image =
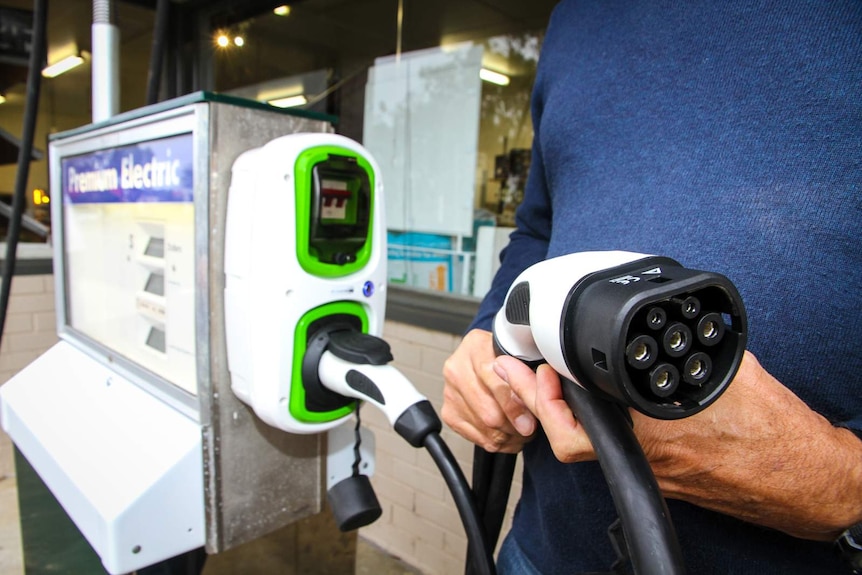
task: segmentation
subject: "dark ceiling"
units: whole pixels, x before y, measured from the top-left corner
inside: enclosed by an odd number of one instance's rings
[[[272,14],[272,8],[282,2],[269,0],[187,0],[172,2],[172,16],[181,13],[186,21],[193,22],[196,16],[215,26],[242,32],[248,39],[242,53],[213,54],[214,64],[221,75],[219,89],[228,89],[244,82],[305,72],[315,68],[339,66],[349,68],[396,51],[398,0],[299,0],[287,3],[293,8],[290,17],[279,17]],[[408,51],[458,41],[544,28],[556,0],[403,0],[402,51]],[[121,41],[121,109],[143,105],[151,47],[155,0],[126,0],[116,3]],[[89,52],[92,0],[54,0],[48,4],[48,25],[49,62],[72,46]],[[88,113],[90,94],[89,66],[82,66],[64,75],[42,84],[55,110],[69,110],[69,114]],[[7,95],[7,106],[23,105],[27,64],[0,70],[0,92]],[[0,6],[28,10],[33,9],[31,0],[0,0]],[[245,70],[231,81],[229,71]],[[191,37],[195,30],[192,24],[184,33]]]

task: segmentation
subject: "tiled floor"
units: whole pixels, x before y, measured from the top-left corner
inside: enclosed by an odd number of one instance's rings
[[[7,435],[0,430],[0,575],[24,575],[23,566],[16,482],[14,473],[13,452]],[[420,571],[400,561],[368,542],[360,538],[357,545],[355,575],[420,575]]]

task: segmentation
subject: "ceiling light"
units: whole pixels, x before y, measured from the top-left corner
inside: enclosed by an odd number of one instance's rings
[[[221,34],[217,36],[216,42],[219,47],[225,48],[230,44],[230,40],[225,34]]]
[[[238,47],[243,47],[245,42],[243,37],[241,36],[236,36],[234,39],[234,44]]]
[[[84,60],[82,56],[75,54],[76,55],[71,55],[55,63],[50,65],[43,69],[42,74],[44,77],[53,78],[62,74],[78,66],[84,62]]]
[[[291,10],[289,6],[287,5],[283,5],[276,7],[273,11],[275,15],[282,16],[287,16],[289,15]]]
[[[276,107],[283,108],[301,106],[307,103],[307,99],[303,94],[270,100],[266,103]]]
[[[4,95],[0,94],[0,104],[2,104],[6,102],[6,99]]]
[[[44,189],[34,188],[33,191],[33,199],[34,205],[46,205],[50,203],[50,198]]]
[[[479,74],[480,78],[485,81],[502,86],[506,86],[510,84],[510,79],[507,75],[484,68],[481,68]]]

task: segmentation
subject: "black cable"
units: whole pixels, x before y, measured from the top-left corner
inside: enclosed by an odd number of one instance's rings
[[[3,269],[2,286],[0,290],[0,343],[5,326],[12,281],[15,271],[18,241],[21,229],[21,223],[26,201],[25,193],[32,153],[41,86],[41,71],[45,60],[46,42],[47,0],[34,0],[33,28],[27,86],[27,92],[21,142],[19,149],[15,187],[13,195],[12,211],[6,241],[6,252]]]
[[[355,416],[356,422],[354,430],[354,462],[352,468],[352,476],[355,477],[360,475],[361,456],[361,445],[362,441],[361,434],[361,420],[360,415],[361,401],[356,399],[355,406]]]
[[[437,432],[426,434],[423,444],[439,469],[452,495],[458,509],[465,531],[470,542],[469,549],[470,555],[468,560],[472,562],[472,566],[476,573],[483,575],[494,575],[495,571],[493,555],[486,542],[485,531],[472,493],[465,477],[448,447]]]
[[[157,103],[159,93],[168,27],[170,3],[169,0],[158,0],[156,10],[155,23],[148,76],[147,103],[148,105]]]
[[[563,378],[563,396],[589,437],[609,488],[621,523],[626,546],[636,575],[681,575],[685,573],[681,551],[666,503],[642,449],[635,436],[626,413],[621,406],[602,398]]]
[[[482,519],[486,537],[486,543],[491,553],[495,550],[507,507],[517,456],[513,454],[497,453],[489,453],[479,446],[475,446],[473,460],[472,489],[479,514]],[[465,570],[465,575],[476,575],[473,563],[468,561]],[[470,542],[468,546],[468,557],[472,555],[470,547],[474,543]]]
[[[517,458],[516,454],[498,453],[494,456],[493,479],[489,487],[489,501],[484,512],[484,524],[489,543],[494,548],[500,533],[507,506]]]
[[[496,541],[490,538],[488,527],[488,520],[486,512],[489,500],[490,485],[494,477],[493,471],[494,463],[494,454],[485,450],[477,444],[474,448],[472,478],[472,490],[478,514],[482,520],[486,535],[488,538],[486,542],[489,548],[495,547]],[[476,551],[472,548],[475,544],[468,539],[467,558],[465,565],[465,575],[475,575],[474,562],[469,559]]]

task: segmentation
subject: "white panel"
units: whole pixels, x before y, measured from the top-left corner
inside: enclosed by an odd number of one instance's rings
[[[112,574],[127,573],[205,544],[201,430],[197,424],[69,344],[61,341],[0,388],[0,415],[6,431],[101,558],[106,569]]]
[[[128,359],[148,369],[191,394],[197,394],[195,322],[195,251],[193,189],[193,132],[144,140],[129,145],[94,150],[80,154],[68,153],[60,158],[64,233],[63,256],[69,325]],[[159,294],[152,291],[153,285],[160,285]]]
[[[481,93],[480,77],[482,46],[465,45],[456,49],[432,49],[402,55],[399,60],[391,57],[378,59],[369,75],[366,96],[364,144],[379,161],[387,187],[387,224],[389,229],[466,236],[472,236],[473,210]]]
[[[472,296],[482,298],[490,289],[493,278],[500,266],[499,256],[501,251],[508,244],[510,234],[516,229],[509,227],[482,226],[478,228],[476,247],[476,261]]]
[[[404,192],[407,173],[405,169],[406,157],[404,153],[405,145],[407,113],[407,96],[406,63],[403,68],[398,65],[376,66],[370,69],[366,91],[364,118],[364,144],[378,161],[386,190],[386,214],[388,228],[403,229],[405,225],[405,196]]]

